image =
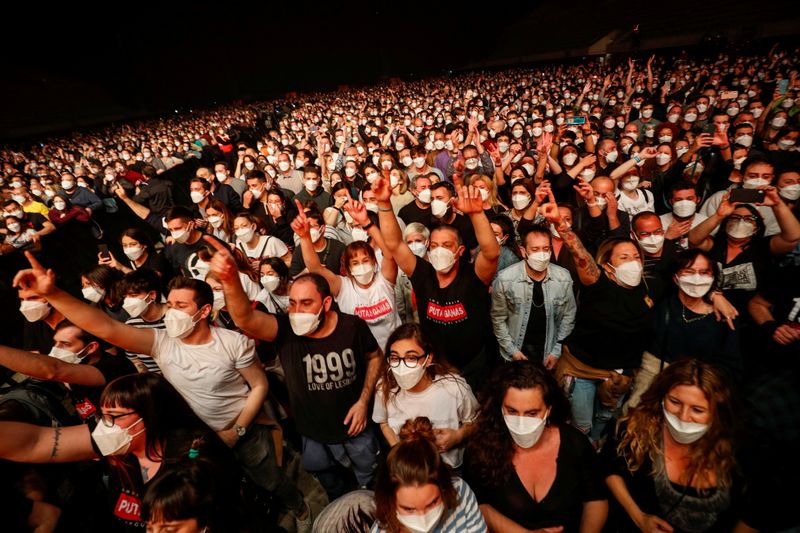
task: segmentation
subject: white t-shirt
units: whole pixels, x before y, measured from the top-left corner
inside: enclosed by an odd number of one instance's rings
[[[255,300],[263,304],[271,314],[288,314],[289,296],[285,295],[281,296],[270,292],[266,289],[261,289]]]
[[[674,219],[673,213],[671,212],[660,215],[662,226],[665,232]],[[706,216],[696,211],[692,220],[691,230],[708,218]],[[683,236],[677,241],[680,247],[686,251],[689,247],[688,234]]]
[[[282,257],[288,253],[288,247],[278,238],[273,236],[261,235],[255,247],[251,249],[243,243],[237,241],[236,247],[245,253],[248,258],[259,260],[263,258]]]
[[[243,289],[247,296],[250,301],[256,300],[261,290],[261,286],[250,278],[246,273],[239,272],[240,279]]]
[[[627,213],[631,218],[638,213],[646,211],[654,211],[654,196],[650,191],[639,189],[636,190],[637,195],[635,200],[630,198],[622,192],[617,193],[618,209],[619,209]]]
[[[771,207],[767,206],[755,206],[757,211],[761,214],[765,225],[765,236],[772,236],[780,233],[780,227]],[[707,218],[715,214],[722,201],[722,197],[732,189],[717,191],[708,198],[700,210]]]
[[[350,277],[340,276],[341,282],[341,288],[336,300],[342,312],[354,315],[364,320],[378,343],[379,347],[383,350],[390,335],[401,323],[397,310],[394,285],[384,278],[382,273],[378,270],[370,287],[366,288],[359,287]]]
[[[462,425],[474,421],[478,407],[477,401],[470,387],[461,376],[449,374],[437,377],[430,387],[419,394],[400,389],[385,404],[379,381],[376,391],[372,418],[377,424],[387,422],[392,430],[399,435],[400,428],[407,420],[420,416],[429,417],[434,429],[459,429]],[[442,458],[453,467],[460,467],[463,457],[463,448],[457,447],[442,454]]]
[[[201,345],[185,344],[179,339],[169,337],[164,330],[154,330],[154,342],[150,353],[161,369],[163,375],[185,399],[195,413],[214,431],[219,431],[229,426],[243,409],[250,390],[245,380],[238,370],[249,366],[256,360],[255,345],[253,340],[239,333],[221,328],[211,327],[212,342]]]

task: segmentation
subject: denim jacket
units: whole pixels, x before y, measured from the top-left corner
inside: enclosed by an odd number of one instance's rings
[[[528,275],[525,268],[525,261],[520,261],[499,273],[493,284],[491,314],[493,329],[499,344],[502,356],[507,360],[511,360],[514,353],[520,351],[524,340],[530,312],[531,301],[533,293],[533,282]],[[546,329],[544,350],[545,358],[549,353],[557,357],[561,355],[561,341],[570,334],[574,326],[577,306],[572,288],[573,282],[568,270],[550,263],[542,285],[546,316]]]

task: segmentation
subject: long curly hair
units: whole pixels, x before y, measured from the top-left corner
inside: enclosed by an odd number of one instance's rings
[[[402,529],[396,515],[396,493],[399,488],[409,486],[423,486],[432,483],[439,488],[445,509],[443,518],[459,506],[458,495],[452,482],[452,473],[449,466],[442,459],[438,451],[431,421],[426,417],[417,417],[412,420],[407,420],[400,430],[400,442],[392,448],[377,476],[375,490],[376,518],[383,529],[391,533],[398,533]]]
[[[696,479],[698,475],[713,473],[717,475],[717,485],[724,488],[730,486],[736,464],[732,441],[734,423],[733,410],[731,404],[731,391],[722,372],[711,364],[694,359],[673,363],[662,371],[643,395],[638,406],[620,419],[617,424],[618,443],[617,452],[625,461],[629,470],[634,473],[649,459],[653,465],[652,475],[662,475],[665,462],[658,460],[663,453],[663,434],[666,422],[663,411],[663,400],[674,387],[681,385],[691,385],[701,389],[709,403],[711,420],[709,430],[697,441],[689,446],[689,465],[686,479]]]
[[[513,471],[512,461],[515,451],[512,438],[504,421],[502,410],[504,399],[509,388],[524,389],[540,388],[545,404],[551,411],[547,421],[548,426],[565,424],[569,418],[570,408],[569,402],[553,376],[541,366],[529,361],[514,361],[501,365],[492,375],[479,395],[480,412],[474,425],[475,429],[467,443],[465,457],[467,465],[466,470],[474,474],[483,485],[498,487],[508,482]]]

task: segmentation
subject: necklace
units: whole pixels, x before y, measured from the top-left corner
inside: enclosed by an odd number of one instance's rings
[[[701,314],[694,318],[686,318],[686,306],[682,304],[682,319],[684,323],[689,324],[703,319],[709,316],[712,313]]]
[[[536,281],[534,281],[534,289],[532,295],[531,302],[534,307],[539,308],[543,307],[545,302],[544,295],[542,292],[542,300],[540,304],[536,303],[534,298],[536,291]]]

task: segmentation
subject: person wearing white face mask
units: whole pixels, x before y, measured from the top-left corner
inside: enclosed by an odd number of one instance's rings
[[[268,258],[262,260],[259,265],[260,282],[262,287],[261,292],[257,295],[256,300],[262,303],[266,308],[268,312],[275,314],[288,314],[289,298],[288,291],[290,283],[289,272],[288,268],[284,262],[277,258]]]
[[[344,251],[345,245],[335,238],[335,232],[328,236],[328,231],[323,216],[313,203],[304,206],[295,200],[296,209],[298,213],[304,213],[311,223],[310,235],[313,246],[321,261],[330,271],[339,271],[341,257]],[[290,265],[290,276],[294,277],[307,270],[297,234],[293,232],[295,247],[292,253],[292,259]]]
[[[776,184],[780,196],[791,208],[795,208],[800,197],[800,172],[791,169],[789,170],[785,170],[779,174]]]
[[[170,282],[164,330],[135,328],[115,321],[100,311],[80,302],[55,286],[52,272],[44,269],[32,256],[28,256],[33,269],[20,272],[15,279],[20,286],[43,296],[77,326],[126,351],[151,355],[162,370],[164,376],[186,401],[194,412],[231,448],[244,469],[256,483],[275,492],[285,506],[299,515],[304,507],[302,496],[274,463],[265,462],[259,448],[272,442],[269,427],[262,425],[267,419],[262,410],[267,391],[266,376],[254,350],[254,341],[239,333],[221,328],[211,328],[208,322],[214,295],[206,282],[178,276]],[[225,245],[207,236],[208,241],[230,255]]]
[[[694,249],[676,256],[672,266],[672,280],[679,289],[656,307],[656,323],[654,335],[642,358],[641,368],[636,374],[630,395],[622,411],[635,407],[656,376],[662,369],[679,360],[694,358],[710,363],[727,372],[730,378],[735,380],[741,377],[743,366],[740,350],[740,338],[737,329],[732,330],[725,324],[717,321],[709,297],[714,290],[718,272],[717,266],[707,253]]]
[[[369,485],[374,474],[378,447],[373,429],[367,425],[367,410],[379,373],[381,352],[366,323],[358,317],[332,310],[333,299],[327,281],[322,276],[309,273],[296,278],[290,289],[289,317],[268,314],[253,309],[241,285],[233,257],[223,245],[213,243],[217,251],[212,260],[212,271],[222,282],[227,306],[236,325],[250,336],[275,343],[285,375],[289,396],[298,431],[303,438],[303,461],[307,469],[316,475],[333,500],[345,491],[344,482],[335,468],[337,462],[346,464],[353,469],[359,485]]]
[[[694,184],[685,179],[674,184],[671,190],[669,202],[673,211],[660,215],[662,227],[668,232],[677,235],[675,243],[679,247],[685,250],[689,249],[688,232],[708,217],[697,211],[699,200]]]
[[[69,173],[63,173],[61,179],[61,189],[60,196],[68,199],[72,205],[84,208],[90,215],[95,211],[103,208],[103,202],[97,195],[86,187],[78,187],[75,176]]]
[[[488,285],[495,276],[500,249],[482,206],[483,202],[477,189],[461,185],[458,198],[451,198],[452,184],[436,184],[433,198],[446,198],[461,212],[468,216],[480,248],[473,265],[461,261],[461,256],[467,251],[459,229],[449,225],[439,226],[431,232],[428,259],[418,258],[403,240],[401,230],[391,210],[389,184],[384,180],[378,180],[372,187],[378,201],[381,232],[387,245],[398,265],[411,279],[416,297],[423,328],[434,344],[436,352],[461,371],[467,381],[472,384],[485,370],[488,360],[486,350],[491,339],[491,333],[469,325],[489,320],[488,312],[489,302]]]
[[[416,222],[426,225],[431,221],[431,204],[432,198],[430,173],[427,175],[420,175],[415,178],[412,183],[411,191],[414,197],[414,201],[407,204],[399,210],[398,216],[404,223],[409,224]]]
[[[309,272],[321,275],[327,280],[331,292],[341,312],[357,316],[367,323],[379,346],[385,345],[387,338],[400,324],[395,298],[395,284],[397,276],[397,265],[383,242],[380,231],[369,218],[362,203],[350,200],[343,207],[355,223],[360,225],[378,245],[382,255],[380,265],[371,245],[363,241],[355,241],[346,246],[342,255],[343,264],[347,269],[347,275],[337,275],[323,266],[313,246],[310,235],[310,223],[302,211],[291,225],[293,229],[299,237],[304,262]]]
[[[646,211],[634,216],[631,221],[631,236],[643,250],[644,268],[643,275],[647,278],[655,278],[664,277],[663,270],[669,266],[675,253],[679,250],[677,240],[680,236],[680,227],[676,226],[664,228],[660,218],[654,212]]]
[[[602,530],[609,511],[596,454],[586,437],[569,424],[569,403],[553,377],[536,362],[515,361],[500,365],[485,384],[480,413],[465,456],[465,478],[473,488],[485,520],[491,531],[577,531],[597,533]],[[544,505],[530,505],[531,501],[548,503]]]
[[[563,341],[562,354],[556,369],[556,376],[563,383],[572,383],[571,401],[574,425],[595,441],[599,440],[607,424],[612,421],[614,414],[630,384],[630,376],[640,364],[641,354],[649,337],[649,325],[652,313],[653,302],[648,285],[642,282],[643,265],[639,246],[629,238],[615,238],[604,241],[598,249],[596,261],[586,250],[571,228],[562,221],[557,205],[552,201],[543,207],[544,215],[548,222],[554,225],[573,255],[582,287],[579,296],[578,311],[572,333]],[[621,338],[626,339],[623,346],[618,342]]]
[[[387,341],[386,372],[378,382],[372,417],[373,421],[379,425],[386,440],[390,446],[395,446],[399,441],[400,430],[405,421],[420,416],[426,417],[433,421],[437,445],[443,460],[453,468],[461,467],[463,452],[463,443],[471,430],[477,411],[477,402],[470,387],[459,374],[445,362],[437,360],[431,344],[424,337],[419,324],[409,323],[401,326],[392,333]]]
[[[743,485],[735,473],[737,461],[734,457],[733,433],[735,426],[731,387],[722,372],[711,364],[690,359],[677,362],[664,369],[641,399],[641,403],[620,420],[620,424],[605,444],[601,454],[607,474],[606,482],[612,494],[624,511],[619,518],[619,531],[708,531],[725,530],[752,531],[741,519],[748,511],[737,505],[742,495]]]
[[[500,272],[493,283],[491,317],[494,332],[500,346],[501,355],[507,360],[525,360],[540,361],[547,369],[554,369],[561,352],[560,340],[568,336],[574,324],[576,309],[572,278],[566,269],[551,263],[552,243],[549,229],[534,227],[524,235],[523,243],[524,259]]]
[[[161,280],[155,272],[147,268],[143,268],[127,273],[119,285],[119,293],[124,297],[122,307],[130,317],[125,323],[131,326],[146,329],[165,329],[164,318],[168,308],[162,301],[162,295]],[[136,354],[127,352],[126,356],[136,367],[139,372],[162,372],[155,360],[147,354]]]
[[[279,187],[292,191],[293,195],[302,191],[304,187],[304,175],[302,171],[294,168],[292,165],[292,158],[290,153],[282,152],[277,157],[277,168],[278,172],[276,178],[276,182]]]
[[[740,312],[744,312],[748,301],[756,292],[760,283],[769,271],[772,257],[780,258],[793,250],[800,239],[800,223],[779,195],[775,187],[766,187],[763,205],[773,210],[780,231],[777,235],[766,237],[764,221],[756,208],[749,204],[733,203],[729,202],[729,193],[725,194],[715,214],[690,231],[689,238],[691,246],[709,252],[713,259],[721,265],[720,287],[724,294]],[[713,237],[711,233],[719,227],[718,233]]]
[[[242,213],[233,220],[233,231],[236,238],[236,246],[248,259],[253,267],[257,267],[262,258],[277,257],[283,260],[286,264],[290,264],[292,255],[288,248],[279,238],[269,235],[262,235],[259,230],[260,225],[258,219],[253,215]]]
[[[82,420],[96,420],[98,415],[100,394],[105,386],[116,378],[136,372],[134,367],[124,356],[112,356],[100,349],[100,344],[98,339],[67,321],[63,321],[56,327],[53,337],[54,345],[48,353],[41,354],[4,346],[0,346],[0,365],[13,371],[38,380],[62,382],[70,386],[69,400]]]
[[[191,211],[184,207],[176,206],[169,211],[165,218],[166,228],[169,232],[168,243],[163,252],[164,256],[170,264],[172,272],[191,278],[196,273],[195,264],[197,260],[197,252],[204,247],[203,234],[196,226],[196,222]]]
[[[439,176],[440,181],[444,181],[444,175],[441,170],[433,166],[428,165],[428,152],[423,146],[416,146],[411,149],[411,155],[413,163],[408,172],[408,178],[413,182],[416,177],[426,175],[433,173]]]
[[[232,176],[226,162],[217,162],[214,166],[214,181],[221,185],[226,185],[231,187],[240,198],[246,192],[248,188],[244,180]]]
[[[451,470],[441,458],[437,449],[436,436],[430,420],[426,416],[407,420],[400,430],[400,442],[391,449],[379,474],[375,489],[376,521],[369,533],[461,533],[488,533],[487,527],[472,491],[466,482],[454,476]]]
[[[483,147],[482,143],[477,143],[474,145],[468,145],[463,148],[460,155],[451,157],[447,165],[445,176],[450,177],[457,172],[463,172],[465,176],[475,174],[494,175],[495,167],[491,155]],[[460,166],[464,170],[458,170]]]
[[[334,204],[333,199],[328,191],[323,190],[321,182],[321,174],[317,166],[310,165],[304,168],[304,189],[295,195],[295,198],[304,204],[312,201],[316,204],[320,211],[323,211]]]
[[[121,307],[117,290],[117,285],[121,280],[123,276],[122,272],[105,265],[98,265],[93,268],[81,274],[82,298],[93,306],[101,310],[111,317],[117,320],[127,320],[127,315]]]

